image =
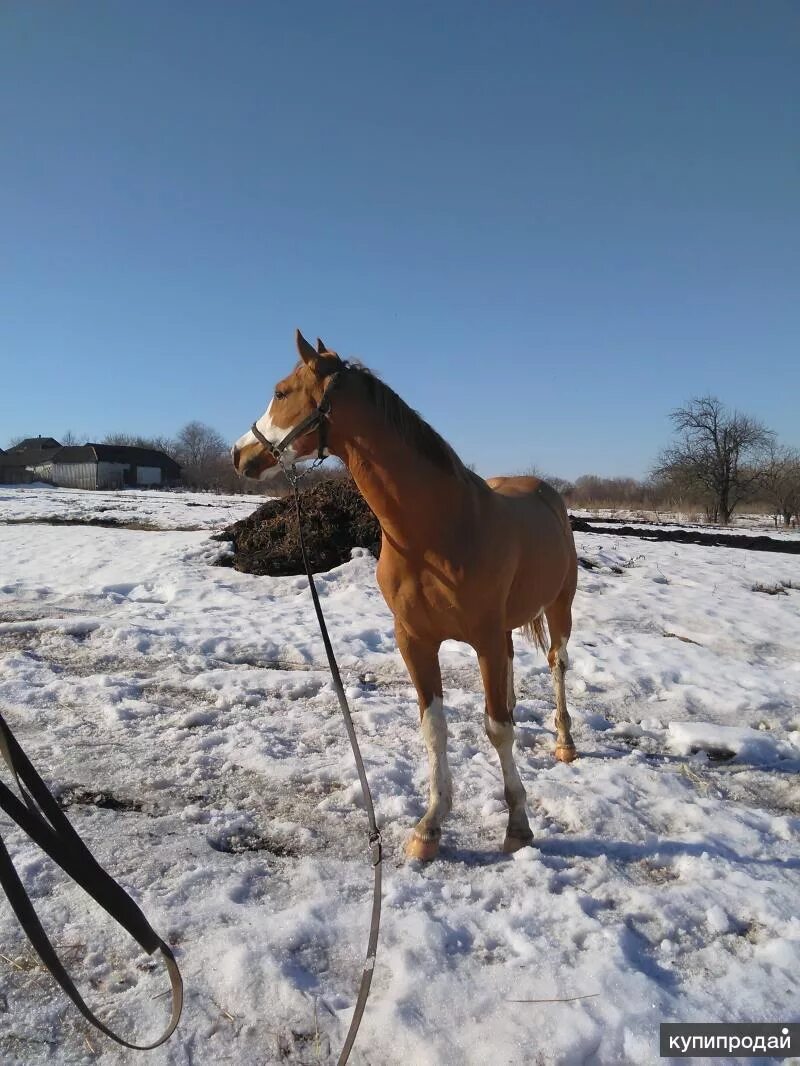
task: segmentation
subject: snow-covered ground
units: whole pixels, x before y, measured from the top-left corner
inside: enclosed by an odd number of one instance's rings
[[[786,528],[781,521],[777,523],[771,516],[762,514],[736,514],[729,526],[716,525],[702,521],[702,517],[696,514],[688,515],[659,511],[598,508],[590,509],[569,507],[570,513],[577,517],[586,519],[601,525],[605,520],[609,525],[631,521],[646,528],[670,529],[683,528],[697,529],[710,533],[737,534],[749,536],[762,535],[781,538],[800,539],[800,529],[795,525]]]
[[[483,732],[482,696],[473,652],[453,643],[442,649],[456,800],[439,859],[426,866],[404,860],[403,840],[425,806],[427,771],[414,694],[394,644],[390,615],[374,583],[374,560],[362,554],[317,581],[350,696],[386,845],[384,915],[373,989],[352,1062],[382,1064],[658,1063],[659,1020],[798,1020],[800,1016],[800,591],[766,596],[752,586],[800,585],[800,560],[793,556],[626,540],[612,534],[576,536],[580,553],[599,565],[581,572],[567,685],[580,759],[570,766],[554,762],[550,679],[542,658],[520,639],[517,645],[517,760],[528,794],[535,846],[512,857],[500,855],[505,819],[500,768]],[[368,928],[372,878],[356,777],[303,578],[257,578],[210,565],[226,548],[195,532],[0,523],[0,708],[99,860],[130,890],[177,953],[188,993],[179,1032],[146,1061],[181,1065],[335,1062],[354,1004]],[[40,912],[88,998],[114,1024],[146,1037],[167,1020],[166,978],[15,829],[1,828]],[[5,1063],[133,1063],[137,1058],[94,1033],[44,974],[5,903],[0,902],[0,1062]],[[159,526],[186,526],[186,499],[159,493]],[[4,491],[2,519],[29,515],[29,488]],[[156,494],[126,493],[142,516]],[[42,507],[55,506],[63,491],[38,489]],[[260,502],[233,498],[239,515]]]
[[[0,484],[0,521],[44,521],[52,519],[76,522],[95,519],[111,523],[140,525],[162,529],[178,529],[185,530],[218,528],[247,516],[263,501],[262,497],[214,494],[181,490],[136,489],[92,492],[78,489],[57,488],[41,483],[13,486]]]

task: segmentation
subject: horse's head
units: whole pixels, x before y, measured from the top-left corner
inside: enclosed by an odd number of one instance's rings
[[[322,341],[318,339],[316,351],[297,330],[296,343],[300,361],[291,373],[277,383],[267,409],[248,431],[237,441],[232,450],[233,465],[240,475],[259,480],[269,478],[278,466],[279,460],[265,444],[278,445],[294,429],[308,420],[309,424],[307,431],[302,431],[282,452],[291,462],[309,456],[316,450],[320,438],[318,424],[312,418],[323,400],[330,377],[344,366],[336,354],[327,350]]]

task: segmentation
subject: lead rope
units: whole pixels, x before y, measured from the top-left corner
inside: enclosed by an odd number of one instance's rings
[[[159,949],[170,979],[172,1000],[171,1019],[160,1039],[148,1044],[136,1044],[118,1035],[99,1019],[87,1005],[60,960],[39,919],[3,842],[0,837],[0,883],[25,933],[46,967],[83,1016],[100,1031],[122,1046],[136,1050],[151,1050],[161,1045],[172,1035],[180,1018],[183,1001],[183,984],[172,950],[155,932],[136,903],[98,863],[56,802],[0,714],[0,753],[8,766],[22,797],[22,801],[4,783],[0,781],[0,808],[70,877],[75,881],[120,925],[130,934],[150,956]]]
[[[338,1066],[345,1066],[355,1041],[369,994],[375,963],[380,925],[381,905],[382,856],[381,835],[376,822],[372,798],[349,707],[328,633],[309,562],[304,539],[301,505],[297,484],[303,475],[298,476],[292,464],[291,472],[281,464],[293,490],[301,551],[312,599],[334,686],[351,746],[361,786],[369,827],[369,845],[374,873],[372,912],[367,948],[367,952],[354,1012],[338,1062]]]

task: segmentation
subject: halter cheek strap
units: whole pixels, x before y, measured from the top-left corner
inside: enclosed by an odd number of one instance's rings
[[[330,376],[321,400],[317,407],[294,427],[277,443],[272,443],[261,431],[255,421],[251,427],[251,431],[256,438],[272,456],[276,461],[280,462],[285,451],[298,438],[314,428],[319,428],[317,455],[319,460],[324,459],[327,439],[327,420],[330,413],[330,402],[329,395],[340,372],[338,371]]]

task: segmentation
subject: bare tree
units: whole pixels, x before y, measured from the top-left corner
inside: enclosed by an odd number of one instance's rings
[[[761,484],[765,495],[776,515],[781,516],[785,526],[789,526],[793,515],[800,517],[800,452],[771,443],[767,451],[761,474]]]
[[[566,498],[571,496],[575,488],[574,483],[569,480],[558,475],[548,475],[546,474],[543,479],[545,481],[560,494]]]
[[[179,432],[177,438],[177,447],[182,460],[188,466],[200,466],[227,453],[228,447],[219,433],[208,425],[198,421],[193,421],[186,424]]]
[[[103,439],[102,443],[110,445],[145,448],[161,451],[173,458],[176,458],[178,448],[176,440],[162,436],[150,437],[121,432],[107,434]]]
[[[587,474],[576,478],[570,497],[574,505],[616,505],[629,508],[645,506],[649,498],[649,490],[648,485],[634,478],[625,476],[609,477]]]
[[[690,400],[688,406],[672,411],[671,418],[679,437],[677,442],[663,451],[653,472],[654,477],[665,479],[690,494],[699,492],[705,499],[709,517],[727,526],[737,505],[758,486],[760,476],[759,461],[773,439],[773,434],[755,419],[737,411],[729,412],[717,397],[706,396]]]
[[[228,446],[219,433],[211,427],[199,421],[193,421],[186,424],[179,432],[176,441],[176,458],[183,468],[182,473],[184,482],[196,488],[218,488],[222,479],[228,480],[230,462]]]
[[[546,482],[553,488],[563,496],[567,496],[574,492],[575,486],[572,482],[559,476],[542,472],[535,464],[526,469],[525,476],[537,477]]]

